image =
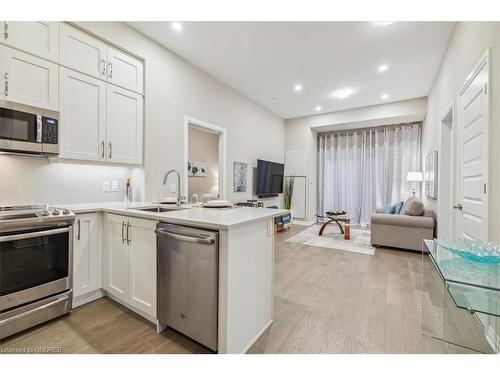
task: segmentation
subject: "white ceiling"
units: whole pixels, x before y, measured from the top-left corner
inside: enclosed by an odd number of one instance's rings
[[[396,22],[385,27],[372,22],[183,22],[181,32],[173,30],[171,22],[129,22],[133,27],[285,119],[419,97],[427,96],[455,26],[454,22]],[[333,98],[330,93],[341,88],[351,88],[355,93],[345,99]],[[378,68],[382,63],[390,66],[385,73],[379,73]],[[304,88],[299,92],[294,91],[295,84],[301,84]],[[387,100],[380,99],[383,93],[390,95]],[[316,111],[315,106],[322,106],[321,111]]]

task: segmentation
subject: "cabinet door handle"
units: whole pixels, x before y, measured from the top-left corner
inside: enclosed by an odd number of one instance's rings
[[[105,143],[103,140],[101,143],[102,148],[101,155],[102,159],[106,158],[105,157]]]
[[[122,225],[122,244],[126,243],[125,242],[125,238],[124,233],[125,222],[123,220]]]
[[[77,221],[78,232],[77,233],[77,240],[80,241],[81,237],[81,222],[79,218]]]
[[[7,97],[9,93],[9,74],[6,72],[4,75],[5,84],[4,91],[4,95]]]
[[[127,223],[127,244],[130,245],[131,243],[130,234],[130,230],[129,230],[131,226],[131,225],[128,221]]]
[[[6,41],[9,37],[9,25],[8,21],[4,21],[4,38]]]
[[[112,157],[112,144],[110,141],[108,145],[109,147],[109,159],[113,158]]]
[[[105,59],[101,59],[101,73],[104,77],[106,74],[106,63]]]
[[[111,62],[109,62],[108,65],[108,75],[111,80],[113,77],[113,67]]]

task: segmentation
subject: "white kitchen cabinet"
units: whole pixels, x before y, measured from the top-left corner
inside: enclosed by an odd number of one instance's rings
[[[51,110],[58,111],[58,100],[59,96],[58,87],[58,66],[48,61],[6,46],[0,46],[0,66],[1,88],[0,98],[22,104],[29,105]]]
[[[105,80],[106,78],[106,61],[107,45],[103,42],[87,33],[72,26],[66,23],[61,23],[59,29],[59,38],[60,42],[59,61],[60,65],[67,67],[88,75]]]
[[[117,215],[108,215],[107,228],[107,268],[105,274],[107,279],[105,284],[106,290],[114,296],[123,301],[128,303],[129,289],[129,264],[128,253],[129,247],[126,240],[127,222],[128,218]]]
[[[156,237],[154,231],[156,227],[156,221],[147,220],[112,214],[108,214],[106,220],[107,236],[105,252],[105,265],[103,271],[103,284],[105,289],[118,300],[152,317],[156,317]]]
[[[129,304],[138,309],[152,316],[156,316],[156,236],[154,232],[156,225],[155,221],[133,218],[129,218],[129,273]]]
[[[144,73],[143,62],[123,52],[109,46],[107,48],[107,81],[113,84],[142,94],[144,87]]]
[[[98,79],[64,68],[60,68],[60,140],[60,157],[73,159],[101,161],[106,158],[106,83]]]
[[[82,214],[77,216],[74,227],[73,254],[73,298],[78,297],[95,291],[100,288],[101,268],[101,249],[100,218],[98,213],[91,213],[89,214]]]
[[[125,89],[108,84],[107,89],[107,157],[109,161],[121,163],[134,164],[142,164],[143,158],[143,98],[141,95]]]
[[[59,46],[59,36],[58,34],[59,22],[33,21],[2,21],[0,25],[1,32],[0,37],[0,42],[15,48],[56,63],[58,62]]]

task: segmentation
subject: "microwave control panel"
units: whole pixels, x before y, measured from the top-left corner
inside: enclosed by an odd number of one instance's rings
[[[58,144],[58,120],[53,118],[46,117],[42,117],[42,143],[53,144]]]

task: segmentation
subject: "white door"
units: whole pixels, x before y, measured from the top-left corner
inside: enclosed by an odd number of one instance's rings
[[[128,277],[129,271],[129,267],[127,238],[127,222],[128,218],[116,215],[108,215],[107,227],[107,255],[105,275],[107,279],[105,285],[108,292],[123,301],[128,303],[129,287],[129,281]]]
[[[129,304],[134,307],[156,318],[156,236],[154,232],[156,225],[156,221],[129,218],[129,242],[129,290],[130,294],[129,299]]]
[[[59,61],[61,65],[91,76],[102,79],[106,79],[106,44],[101,41],[82,31],[65,23],[60,23],[60,57]]]
[[[115,85],[143,94],[143,85],[144,79],[143,74],[143,63],[139,60],[111,47],[107,47],[107,81]]]
[[[107,157],[109,161],[131,164],[142,164],[143,156],[143,98],[141,95],[125,89],[109,84],[107,86]]]
[[[74,225],[73,268],[73,297],[81,296],[96,290],[99,288],[100,274],[100,235],[99,231],[100,225],[97,212],[90,214],[78,215]]]
[[[60,147],[60,157],[73,159],[103,161],[106,154],[105,132],[106,126],[106,83],[102,81],[65,68],[60,68],[60,95],[61,99],[60,108],[60,133],[59,137]]]
[[[458,158],[459,163],[458,174],[459,178],[457,210],[457,234],[466,238],[484,241],[488,241],[488,146],[489,104],[489,65],[487,55],[471,74],[458,95],[458,109],[457,113],[458,121]]]
[[[11,22],[7,21],[3,21],[0,26],[1,30],[0,38],[0,42],[32,54],[39,57],[44,58],[56,63],[58,62],[59,38],[58,32],[59,22],[31,21],[17,21]]]
[[[0,46],[0,68],[2,83],[2,89],[0,94],[3,99],[18,103],[58,111],[58,66],[55,64],[9,47],[4,46]]]

